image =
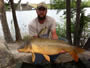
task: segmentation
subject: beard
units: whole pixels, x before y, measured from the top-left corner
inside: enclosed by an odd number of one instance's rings
[[[38,18],[40,20],[45,20],[46,18],[46,16],[40,17],[39,15]]]

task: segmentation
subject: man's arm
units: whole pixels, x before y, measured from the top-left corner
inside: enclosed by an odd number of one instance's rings
[[[51,38],[54,39],[58,39],[58,37],[56,33],[56,27],[57,25],[55,19],[52,19],[51,22],[52,23],[51,26]]]
[[[51,31],[52,39],[58,39],[58,37],[56,33],[56,29],[55,29]]]

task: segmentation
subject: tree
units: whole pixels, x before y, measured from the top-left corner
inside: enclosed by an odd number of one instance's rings
[[[66,36],[70,44],[72,44],[72,40],[71,33],[71,11],[69,10],[71,10],[70,6],[71,8],[70,3],[71,0],[66,0]]]
[[[3,30],[4,36],[5,39],[7,43],[13,42],[13,40],[11,36],[9,28],[7,23],[5,10],[4,4],[4,0],[0,0],[0,6],[1,18],[1,22]]]
[[[66,8],[66,37],[71,45],[72,43],[71,30],[71,3],[70,5],[71,0],[65,0],[67,1],[63,0],[54,0],[50,1],[52,2],[51,6],[56,9],[60,9],[58,10]]]
[[[82,34],[79,34],[80,26],[80,19],[81,7],[81,0],[77,0],[76,7],[76,21],[75,26],[74,30],[75,28],[74,37],[74,45],[79,45],[80,39],[80,35]]]
[[[13,0],[9,0],[12,10],[13,17],[15,29],[16,37],[16,41],[18,41],[22,40],[19,27],[18,24],[16,15],[15,8]]]
[[[65,10],[65,4],[66,6],[66,12],[64,12],[64,15],[66,15],[66,35],[69,42],[70,43],[72,43],[74,45],[81,45],[80,42],[81,42],[81,38],[83,38],[82,33],[86,26],[84,26],[88,24],[86,23],[90,21],[86,20],[89,18],[85,16],[84,13],[83,8],[87,7],[84,5],[87,5],[83,2],[80,1],[82,0],[66,0],[66,4],[65,2],[64,4],[65,0],[52,0],[54,1],[50,1],[52,2],[51,6],[55,9],[62,10],[64,8]],[[73,37],[72,35],[71,37],[71,33],[75,36]],[[75,19],[76,17],[76,21]],[[83,3],[85,4],[82,4]],[[75,40],[72,40],[73,39]]]

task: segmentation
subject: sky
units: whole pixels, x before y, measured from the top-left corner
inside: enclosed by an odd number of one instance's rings
[[[28,3],[26,2],[32,3],[36,3],[37,4],[41,2],[50,3],[50,0],[21,0],[21,3]],[[15,4],[16,3],[20,0],[14,0]],[[8,0],[5,0],[3,1],[8,2]]]

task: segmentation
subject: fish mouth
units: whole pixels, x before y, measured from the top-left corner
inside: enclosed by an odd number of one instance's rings
[[[16,50],[19,52],[23,52],[28,53],[32,53],[32,46],[30,45],[25,46],[24,48],[20,48]]]

